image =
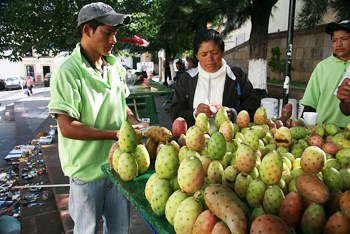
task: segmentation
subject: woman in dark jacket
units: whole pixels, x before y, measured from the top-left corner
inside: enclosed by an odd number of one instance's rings
[[[230,119],[234,122],[238,113],[242,110],[248,110],[252,121],[256,110],[260,105],[260,100],[256,95],[251,84],[246,75],[241,68],[228,66],[223,58],[224,50],[224,42],[217,31],[210,29],[197,34],[194,40],[194,53],[199,62],[197,68],[189,70],[181,75],[177,82],[177,84],[170,108],[170,113],[173,120],[179,117],[185,118],[188,125],[190,126],[194,125],[196,116],[200,113],[205,113],[209,119],[214,117],[216,112],[210,107],[213,105],[222,105],[225,109]]]

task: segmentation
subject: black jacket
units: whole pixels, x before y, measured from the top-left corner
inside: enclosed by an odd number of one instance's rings
[[[222,105],[230,108],[234,108],[238,113],[242,110],[248,111],[252,122],[253,121],[253,117],[256,110],[260,105],[260,100],[257,96],[246,74],[240,67],[231,67],[231,69],[236,78],[235,80],[228,74],[226,74],[226,78],[223,95],[223,101]],[[176,87],[170,108],[170,114],[174,122],[177,117],[183,117],[189,126],[194,125],[195,121],[193,114],[193,105],[194,95],[198,79],[198,67],[187,72],[183,73],[177,81]]]

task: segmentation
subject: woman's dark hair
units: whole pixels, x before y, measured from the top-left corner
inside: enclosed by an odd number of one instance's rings
[[[88,24],[93,30],[93,32],[95,32],[97,28],[98,27],[104,25],[104,24],[94,19],[92,20],[91,20],[87,22],[80,25],[77,29],[78,37],[81,38],[82,38],[82,30],[85,24]]]
[[[198,33],[197,33],[194,39],[193,44],[194,54],[196,55],[198,52],[200,45],[204,42],[206,42],[212,40],[217,44],[222,51],[223,52],[224,52],[225,46],[224,42],[220,35],[216,30],[211,29],[207,29]]]

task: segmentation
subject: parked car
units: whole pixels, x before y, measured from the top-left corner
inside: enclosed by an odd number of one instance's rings
[[[5,83],[3,78],[0,78],[0,90],[5,90]]]
[[[6,90],[17,89],[22,89],[26,87],[26,81],[23,77],[18,75],[13,75],[15,76],[9,76],[4,79],[5,87]]]
[[[49,87],[50,85],[50,83],[51,73],[46,73],[44,77],[44,85],[45,87]]]

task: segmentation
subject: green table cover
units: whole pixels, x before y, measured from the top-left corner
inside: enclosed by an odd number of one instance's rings
[[[116,174],[114,170],[108,163],[102,166],[102,170],[107,177],[116,185],[118,189],[131,203],[141,214],[149,223],[156,233],[163,234],[170,234],[175,233],[173,226],[166,220],[165,215],[161,216],[156,215],[153,211],[150,205],[145,196],[144,192],[146,183],[148,179],[154,172],[154,170],[150,170],[147,172],[128,182],[122,180],[117,173]]]

